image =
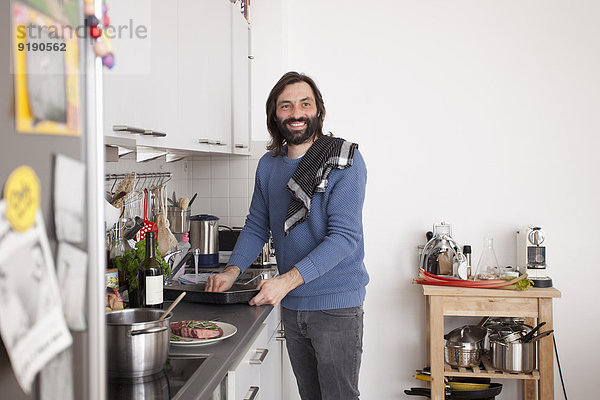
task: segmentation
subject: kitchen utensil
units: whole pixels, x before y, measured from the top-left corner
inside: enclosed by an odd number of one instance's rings
[[[198,249],[198,256],[193,257],[198,266],[204,268],[219,267],[218,226],[219,217],[206,214],[199,214],[189,218],[190,224],[190,243],[192,251]]]
[[[191,209],[183,210],[177,206],[177,207],[168,206],[167,211],[167,218],[169,222],[169,226],[171,231],[176,234],[182,234],[186,232],[189,232],[190,222]]]
[[[164,312],[159,319],[159,321],[162,321],[174,308],[183,298],[186,294],[186,292],[182,292]]]
[[[167,198],[168,202],[174,207],[175,207],[179,208],[178,204],[170,198]]]
[[[206,283],[200,283],[196,284],[164,286],[164,298],[168,300],[174,299],[183,291],[188,292],[184,301],[188,302],[219,304],[248,303],[260,291],[253,285],[245,285],[236,283],[228,290],[224,292],[205,292]]]
[[[167,315],[163,320],[159,320],[163,310],[140,308],[135,308],[115,311],[106,313],[106,345],[107,371],[109,376],[128,377],[140,377],[155,374],[163,369],[168,356],[170,327],[170,321],[172,314]]]
[[[129,229],[125,231],[123,238],[127,240],[133,239],[138,231],[143,228],[144,224],[144,223],[143,219],[137,216],[135,218],[134,226]]]
[[[145,233],[150,232],[158,233],[157,232],[157,228],[156,224],[148,219],[147,211],[148,207],[148,193],[147,189],[144,189],[144,224],[143,228],[139,231],[140,236],[140,240],[141,240],[145,237]]]
[[[545,322],[541,322],[534,328],[530,331],[524,336],[520,339],[523,342],[530,342],[536,332],[547,323]]]
[[[440,224],[434,224],[434,233],[432,239],[427,242],[423,249],[420,259],[420,266],[426,271],[438,275],[453,275],[453,266],[456,260],[456,250],[461,247],[451,238],[451,225],[442,221]]]
[[[178,203],[179,207],[183,210],[187,210],[189,205],[189,199],[185,197],[184,197],[180,199]]]
[[[193,202],[194,202],[196,197],[197,197],[197,193],[195,193],[190,200],[188,206],[188,208],[192,206]]]
[[[539,334],[530,339],[529,343],[538,341],[539,340],[553,333],[554,330],[549,330],[551,331],[546,331]]]
[[[498,383],[491,383],[489,388],[477,390],[464,390],[446,389],[446,399],[456,400],[471,399],[477,399],[481,400],[488,399],[493,399],[501,393],[502,389],[502,384]],[[431,397],[431,388],[418,388],[414,387],[409,390],[404,390],[404,393],[410,396],[414,396]]]

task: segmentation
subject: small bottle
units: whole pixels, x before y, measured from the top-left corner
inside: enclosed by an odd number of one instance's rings
[[[465,256],[467,260],[467,271],[468,279],[473,279],[472,272],[472,263],[471,258],[472,250],[471,245],[464,245],[463,248],[463,253]]]
[[[494,250],[493,243],[493,238],[484,238],[484,247],[480,258],[477,266],[477,270],[475,278],[480,280],[485,279],[494,279],[499,277],[499,264]]]
[[[162,267],[155,255],[155,236],[154,232],[147,232],[145,235],[145,258],[140,264],[138,274],[138,282],[139,288],[138,293],[140,306],[148,308],[157,308],[161,309],[163,305],[163,272]]]

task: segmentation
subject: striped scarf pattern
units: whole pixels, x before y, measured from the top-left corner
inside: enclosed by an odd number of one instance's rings
[[[302,159],[293,175],[287,184],[287,189],[292,194],[284,225],[284,232],[286,237],[294,227],[308,219],[313,196],[318,192],[325,192],[327,187],[329,174],[333,168],[344,169],[352,165],[354,152],[358,147],[357,143],[352,143],[340,138],[328,136],[322,136],[313,143]]]

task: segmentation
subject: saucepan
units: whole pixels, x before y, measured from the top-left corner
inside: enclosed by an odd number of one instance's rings
[[[170,330],[170,320],[173,314],[168,314],[164,319],[160,320],[164,310],[155,309],[134,308],[115,311],[106,313],[106,341],[107,371],[109,376],[118,377],[140,377],[155,374],[161,371],[164,367],[168,357]]]

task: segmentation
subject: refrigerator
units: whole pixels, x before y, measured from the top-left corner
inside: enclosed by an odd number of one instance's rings
[[[21,1],[3,1],[0,22],[4,30],[0,37],[0,50],[2,54],[0,68],[0,177],[3,189],[11,172],[21,165],[29,166],[39,178],[40,194],[39,211],[42,215],[52,257],[56,263],[58,243],[54,214],[56,205],[54,200],[56,159],[59,154],[80,162],[85,168],[84,187],[72,189],[82,191],[84,197],[83,240],[75,246],[87,254],[87,266],[83,294],[84,298],[85,328],[70,332],[72,339],[70,350],[72,356],[71,367],[68,372],[72,385],[62,398],[85,399],[105,399],[104,296],[104,231],[103,198],[104,154],[102,118],[102,62],[93,53],[91,38],[78,38],[78,56],[75,61],[80,69],[77,75],[78,88],[77,135],[20,132],[17,125],[19,105],[15,98],[16,87],[15,58],[22,55],[14,50],[15,40],[11,25],[16,14],[14,4],[24,5],[33,9],[32,13],[46,14],[43,6],[60,7],[66,4],[77,7],[77,24],[83,24],[83,0],[23,0]],[[26,394],[17,380],[4,342],[0,340],[0,398],[14,400],[55,398],[43,391],[39,375],[35,379],[30,392]],[[32,79],[27,88],[31,102],[38,94],[36,90],[49,90],[42,88],[36,88]],[[43,63],[43,56],[30,51],[26,56],[33,63]],[[96,15],[102,15],[101,7],[102,1],[96,3]],[[23,269],[28,267],[15,262],[14,269]]]

